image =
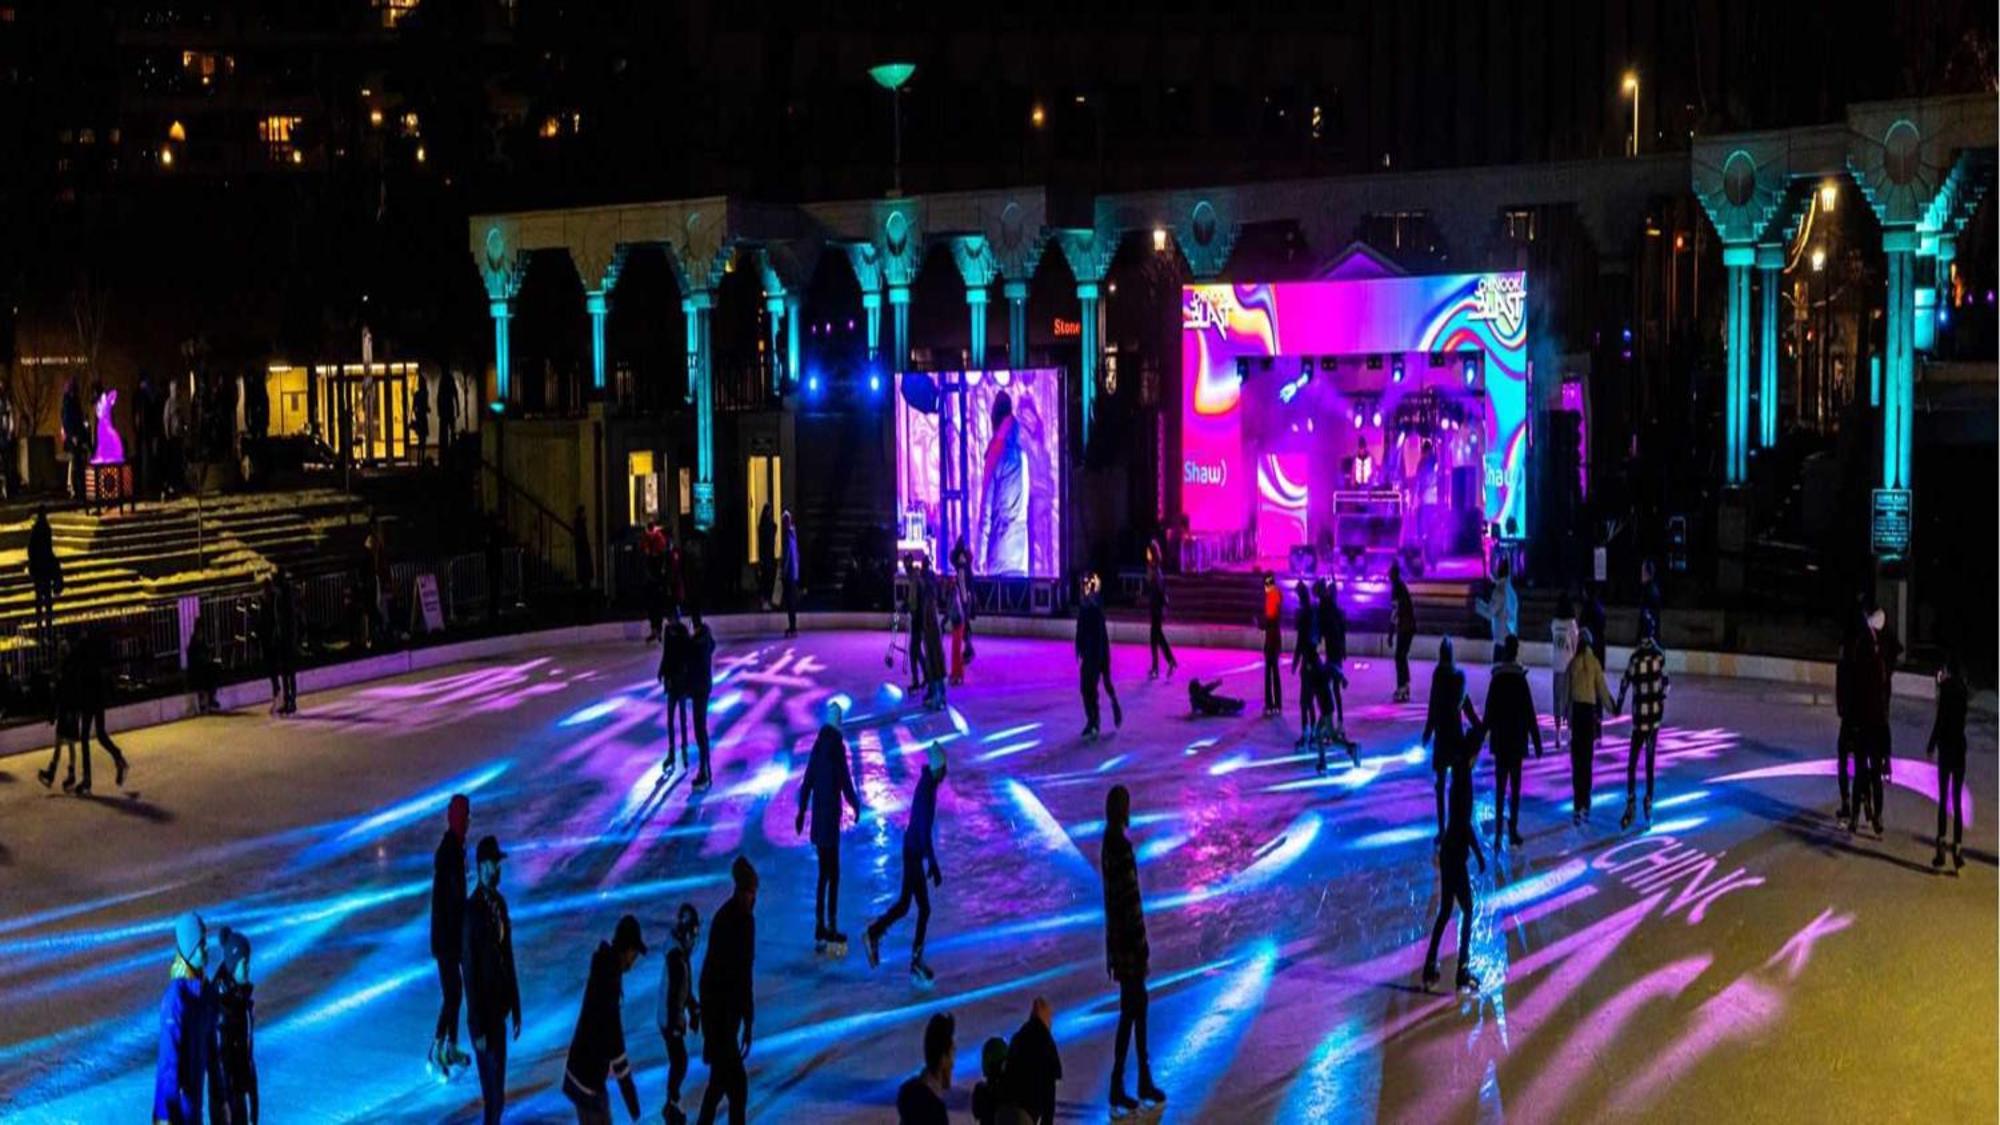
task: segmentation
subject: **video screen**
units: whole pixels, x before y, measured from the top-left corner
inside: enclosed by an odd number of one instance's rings
[[[1064,372],[1060,369],[966,371],[967,397],[965,411],[970,443],[963,451],[968,493],[964,538],[971,553],[975,576],[1055,578],[1060,572],[1061,470]],[[954,475],[960,463],[958,405],[940,393],[938,414],[918,410],[900,393],[895,395],[899,460],[897,468],[899,527],[905,514],[920,511],[933,558],[941,562],[952,553],[939,512],[941,457],[939,425],[943,418]],[[953,514],[951,539],[961,537]]]

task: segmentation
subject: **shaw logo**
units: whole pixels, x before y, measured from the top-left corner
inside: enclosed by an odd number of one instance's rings
[[[1511,336],[1520,330],[1523,318],[1525,294],[1524,276],[1517,274],[1489,274],[1480,277],[1474,295],[1475,310],[1471,315],[1474,320],[1496,322],[1501,334]]]
[[[1211,486],[1221,486],[1226,483],[1227,473],[1226,462],[1203,463],[1192,459],[1184,460],[1183,479],[1184,484]]]
[[[1228,322],[1228,291],[1225,287],[1220,289],[1192,289],[1188,291],[1183,311],[1183,330],[1198,330],[1206,328],[1224,329]]]

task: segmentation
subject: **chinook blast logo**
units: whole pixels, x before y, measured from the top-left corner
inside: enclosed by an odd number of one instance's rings
[[[1517,274],[1495,274],[1480,277],[1474,296],[1475,311],[1471,319],[1495,322],[1502,336],[1511,336],[1520,330],[1523,318],[1525,294],[1524,278]]]
[[[1198,330],[1206,328],[1223,328],[1227,326],[1226,290],[1221,294],[1199,289],[1189,291],[1183,310],[1183,330]]]

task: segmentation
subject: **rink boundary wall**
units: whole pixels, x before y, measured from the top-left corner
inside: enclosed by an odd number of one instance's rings
[[[520,655],[523,651],[589,644],[644,641],[644,621],[615,621],[490,637],[401,651],[302,670],[297,675],[300,694],[322,692],[459,663]],[[1766,682],[1805,688],[1831,702],[1835,666],[1829,662],[1693,650],[1668,650],[1669,673]],[[192,698],[185,692],[111,707],[106,716],[107,731],[115,734],[193,718]],[[1262,651],[1262,632],[1254,627],[1205,624],[1170,624],[1165,628],[1170,643],[1181,646]],[[975,634],[1070,641],[1074,635],[1074,621],[1060,618],[987,616],[977,619]],[[707,619],[718,638],[777,637],[782,631],[785,617],[777,613],[718,615]],[[886,614],[878,612],[801,613],[801,628],[817,631],[879,631],[887,642]],[[47,722],[32,722],[0,731],[0,757],[47,749],[52,743]],[[250,709],[269,702],[268,682],[261,677],[223,686],[217,694],[224,710]],[[1392,659],[1389,636],[1379,633],[1350,633],[1349,657]],[[1453,634],[1454,652],[1461,664],[1485,664],[1492,653],[1490,639]],[[1923,700],[1934,698],[1929,676],[1898,671],[1892,688],[1896,697]],[[1113,642],[1144,646],[1149,628],[1144,622],[1114,621],[1107,623]],[[1522,642],[1521,658],[1531,668],[1546,667],[1551,646],[1546,642]],[[1434,661],[1441,637],[1419,634],[1411,649],[1412,660]],[[1607,649],[1608,674],[1615,676],[1629,655],[1630,647],[1612,646]],[[1996,694],[1984,690],[1974,697],[1973,709],[1990,715],[1996,712]]]

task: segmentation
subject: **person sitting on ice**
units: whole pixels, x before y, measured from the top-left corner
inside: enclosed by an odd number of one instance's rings
[[[1222,679],[1218,678],[1205,683],[1197,679],[1189,680],[1188,691],[1191,714],[1197,716],[1218,717],[1239,715],[1243,710],[1246,702],[1242,699],[1218,694]]]

